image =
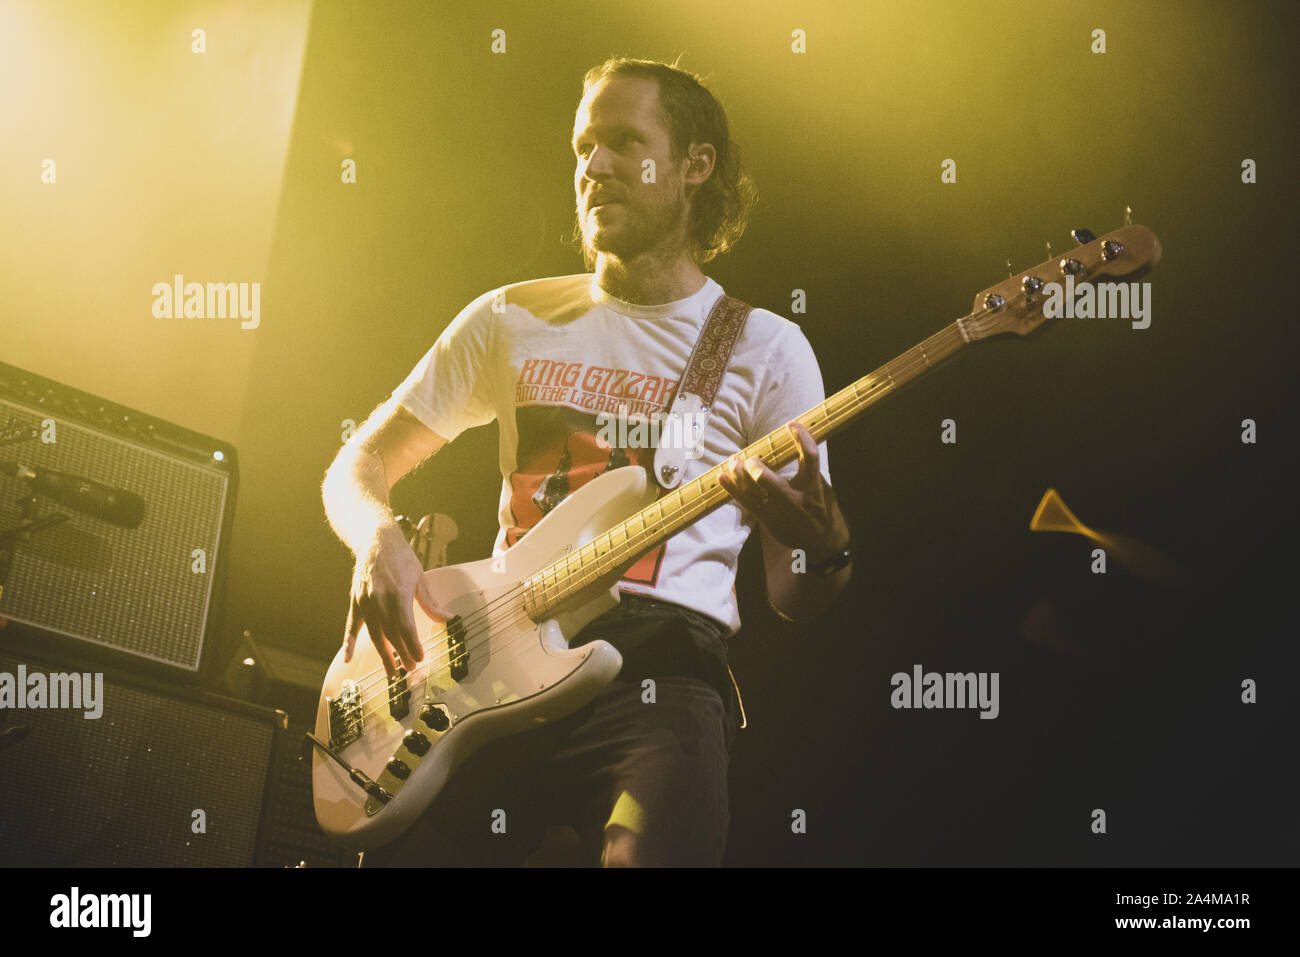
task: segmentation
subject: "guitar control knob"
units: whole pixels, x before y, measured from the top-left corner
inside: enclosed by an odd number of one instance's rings
[[[419,732],[413,730],[407,732],[403,739],[404,746],[413,754],[417,756],[423,756],[429,751],[432,745],[428,738]]]
[[[387,763],[386,768],[393,776],[400,780],[405,780],[410,776],[411,768],[398,758],[394,757]]]
[[[1109,262],[1124,252],[1125,248],[1123,244],[1116,241],[1108,240],[1102,244],[1102,256],[1103,260]]]
[[[1024,291],[1031,296],[1036,294],[1041,291],[1044,285],[1044,281],[1036,276],[1026,276],[1023,282]]]
[[[1082,245],[1092,242],[1096,239],[1096,235],[1089,230],[1084,228],[1078,228],[1071,231],[1072,238],[1078,243]]]
[[[1060,261],[1059,265],[1063,275],[1072,275],[1076,276],[1083,272],[1083,264],[1078,260],[1071,258],[1065,258]]]
[[[995,310],[1002,307],[1005,303],[1005,298],[997,294],[989,294],[984,301],[985,308],[991,310]]]
[[[440,709],[430,704],[425,704],[421,710],[419,716],[420,720],[433,730],[441,732],[447,730],[450,724],[447,715]]]

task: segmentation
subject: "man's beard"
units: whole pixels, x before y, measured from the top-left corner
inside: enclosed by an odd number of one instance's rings
[[[628,249],[625,244],[623,249],[607,247],[597,250],[592,239],[597,231],[594,227],[589,231],[584,229],[584,224],[580,213],[575,220],[575,237],[580,240],[584,262],[588,271],[594,271],[598,253],[603,252],[622,258],[630,258],[638,253],[650,248],[650,244],[641,244],[638,248]],[[661,208],[657,224],[649,224],[659,226],[658,234],[662,235],[676,230],[687,214],[687,207],[685,203],[680,203],[670,212]],[[634,225],[630,231],[625,230],[619,238],[628,239],[633,246],[646,235],[643,227],[639,229]],[[625,213],[631,209],[626,203],[622,203]]]

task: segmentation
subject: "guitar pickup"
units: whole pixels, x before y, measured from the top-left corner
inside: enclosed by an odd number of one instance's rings
[[[362,737],[363,718],[360,689],[355,681],[346,681],[341,685],[338,697],[327,699],[327,705],[331,748],[340,749]]]
[[[395,673],[387,677],[388,685],[389,711],[392,718],[400,720],[408,716],[410,709],[410,691],[408,686],[406,669],[399,667]]]
[[[466,639],[467,631],[462,616],[456,615],[446,622],[447,641],[449,657],[450,674],[453,680],[459,681],[465,679],[469,672],[469,657]]]

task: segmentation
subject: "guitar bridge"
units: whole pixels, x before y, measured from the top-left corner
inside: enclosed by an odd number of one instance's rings
[[[362,737],[363,717],[359,684],[353,681],[346,681],[341,684],[339,697],[327,699],[331,748],[340,749]]]

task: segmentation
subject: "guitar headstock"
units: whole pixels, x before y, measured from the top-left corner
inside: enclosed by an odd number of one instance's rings
[[[972,341],[1003,333],[1027,334],[1046,321],[1043,311],[1047,283],[1065,284],[1067,276],[1073,276],[1074,283],[1137,279],[1158,264],[1162,254],[1161,243],[1152,231],[1142,225],[1129,225],[1097,238],[1086,230],[1075,230],[1073,234],[1078,246],[1063,254],[984,290],[976,295],[972,314],[960,321],[964,333]]]

